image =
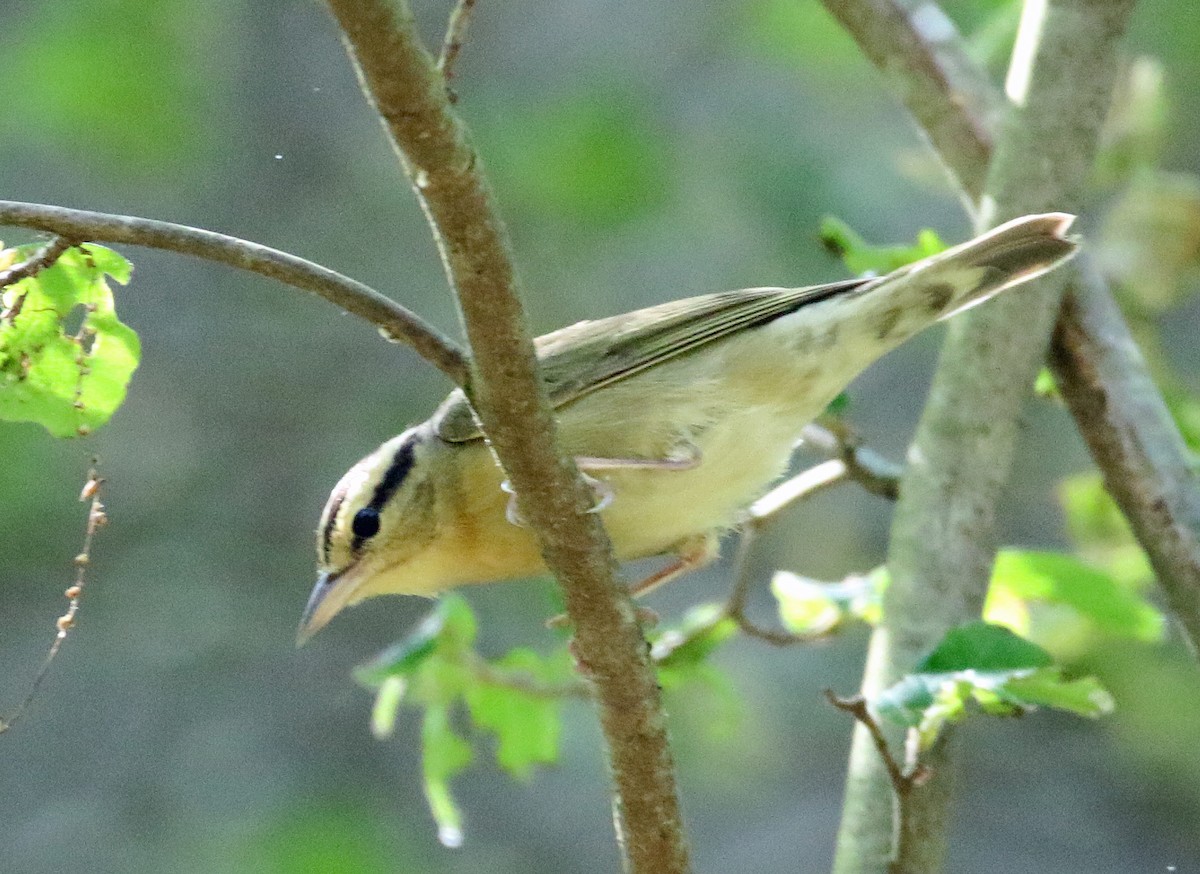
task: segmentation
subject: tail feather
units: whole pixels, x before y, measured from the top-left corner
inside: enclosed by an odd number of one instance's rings
[[[1013,286],[1040,276],[1071,257],[1078,248],[1078,241],[1066,234],[1075,217],[1064,213],[1048,213],[1015,219],[969,241],[861,286],[845,295],[848,300],[858,299],[864,326],[876,339],[898,344],[934,321],[948,318]]]

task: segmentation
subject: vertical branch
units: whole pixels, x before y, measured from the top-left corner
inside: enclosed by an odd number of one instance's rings
[[[567,611],[575,627],[574,646],[578,661],[594,683],[616,791],[616,826],[628,869],[639,874],[680,874],[688,869],[688,857],[656,675],[628,592],[614,583],[612,555],[597,515],[587,513],[594,499],[574,469],[556,450],[555,423],[547,404],[520,299],[506,233],[465,128],[450,107],[445,81],[415,33],[410,11],[404,0],[329,0],[368,97],[378,111],[429,220],[459,305],[474,357],[470,398],[519,498],[521,513],[538,536],[544,559],[562,584]]]
[[[1084,254],[1070,270],[1071,288],[1052,338],[1050,360],[1062,394],[1106,484],[1147,555],[1193,653],[1200,653],[1200,487],[1191,465],[1191,455],[1109,291]],[[973,199],[981,193],[994,140],[985,115],[971,109],[991,103],[989,95],[972,91],[993,91],[978,71],[964,70],[962,49],[953,50],[944,37],[940,43],[923,37],[931,22],[945,19],[934,5],[920,0],[920,9],[936,11],[916,16],[913,12],[914,0],[822,0],[879,68],[893,74],[887,81],[917,120],[947,165],[955,169],[961,186]],[[960,125],[931,123],[951,115],[963,116]],[[976,143],[961,134],[978,133]]]
[[[1028,289],[999,299],[952,322],[930,396],[911,449],[893,525],[889,561],[892,583],[886,594],[883,624],[873,637],[862,691],[870,696],[908,672],[952,627],[979,616],[996,548],[995,508],[1011,466],[1021,408],[1047,348],[1065,277],[1052,273]],[[982,226],[1028,212],[1070,208],[1078,202],[1088,176],[1116,71],[1115,51],[1133,0],[1027,0],[1009,77],[1010,111],[1002,130],[981,202]],[[929,874],[941,869],[945,853],[955,761],[953,737],[926,762],[932,777],[911,799],[894,848],[891,784],[868,735],[860,729],[855,735],[835,872],[888,871]]]

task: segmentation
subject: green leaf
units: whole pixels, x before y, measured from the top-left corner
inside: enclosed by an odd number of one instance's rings
[[[3,311],[0,315],[0,420],[37,422],[59,438],[84,435],[107,422],[123,401],[128,383],[140,359],[140,343],[135,332],[117,318],[113,296],[105,276],[124,284],[130,279],[130,264],[118,254],[92,243],[67,250],[52,266],[3,290]],[[63,324],[79,312],[83,318],[69,335]],[[28,246],[18,249],[18,261],[33,255],[39,247]]]
[[[777,571],[772,578],[771,590],[777,601],[781,623],[792,633],[806,635],[817,635],[827,633],[847,621],[857,619],[870,622],[877,620],[882,590],[879,575],[851,576],[840,582],[819,582],[785,571]]]
[[[498,740],[496,755],[497,763],[515,777],[526,779],[536,765],[554,763],[558,757],[561,728],[560,702],[556,697],[522,690],[511,685],[484,682],[473,683],[465,690],[465,698],[472,719],[476,725],[492,732]],[[523,675],[537,682],[553,682],[556,671],[536,653],[527,649],[515,649],[491,666],[498,671]]]
[[[846,223],[834,217],[827,217],[821,222],[820,237],[824,246],[843,260],[850,271],[858,275],[870,273],[883,275],[913,262],[936,254],[947,248],[934,231],[927,229],[919,231],[915,245],[909,246],[874,246],[869,244]]]
[[[678,625],[655,630],[651,636],[652,649],[651,653],[660,671],[685,668],[701,664],[717,649],[738,631],[736,622],[725,615],[723,605],[712,603],[694,605],[687,612]]]
[[[930,747],[946,724],[959,721],[970,712],[970,705],[989,715],[1018,715],[1041,705],[1093,717],[1112,712],[1113,700],[1094,678],[1067,680],[1045,651],[1002,627],[976,622],[951,630],[934,652],[919,665],[918,670],[868,700],[874,712],[882,719],[916,730],[922,749]]]
[[[918,673],[939,673],[971,670],[988,671],[1046,667],[1052,663],[1052,658],[1045,650],[1002,626],[976,621],[959,626],[947,632],[942,641],[917,667]]]
[[[424,663],[441,650],[444,655],[446,651],[460,652],[470,650],[476,635],[476,621],[468,604],[460,595],[444,596],[410,634],[369,661],[355,668],[353,674],[357,682],[369,688],[377,687],[390,677],[405,677],[411,675]]]
[[[994,592],[1011,594],[1024,599],[1066,605],[1090,621],[1099,629],[1109,634],[1149,641],[1161,639],[1164,627],[1164,618],[1158,610],[1109,574],[1088,565],[1073,556],[1061,553],[1012,550],[1002,550],[998,555],[993,573],[992,586]]]
[[[431,813],[438,828],[438,839],[447,847],[461,846],[463,836],[461,811],[448,788],[450,779],[465,769],[473,759],[472,747],[452,729],[448,707],[427,707],[422,725],[423,767],[424,789]]]

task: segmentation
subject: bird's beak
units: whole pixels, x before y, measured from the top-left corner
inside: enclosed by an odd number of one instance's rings
[[[345,607],[350,603],[358,587],[359,581],[353,565],[341,571],[320,573],[303,613],[296,635],[296,646],[300,647],[325,626]]]

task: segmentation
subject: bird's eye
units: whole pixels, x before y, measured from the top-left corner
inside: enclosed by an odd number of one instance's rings
[[[356,537],[366,539],[375,535],[380,530],[380,518],[378,510],[368,507],[359,510],[354,516],[351,523],[351,530]]]

